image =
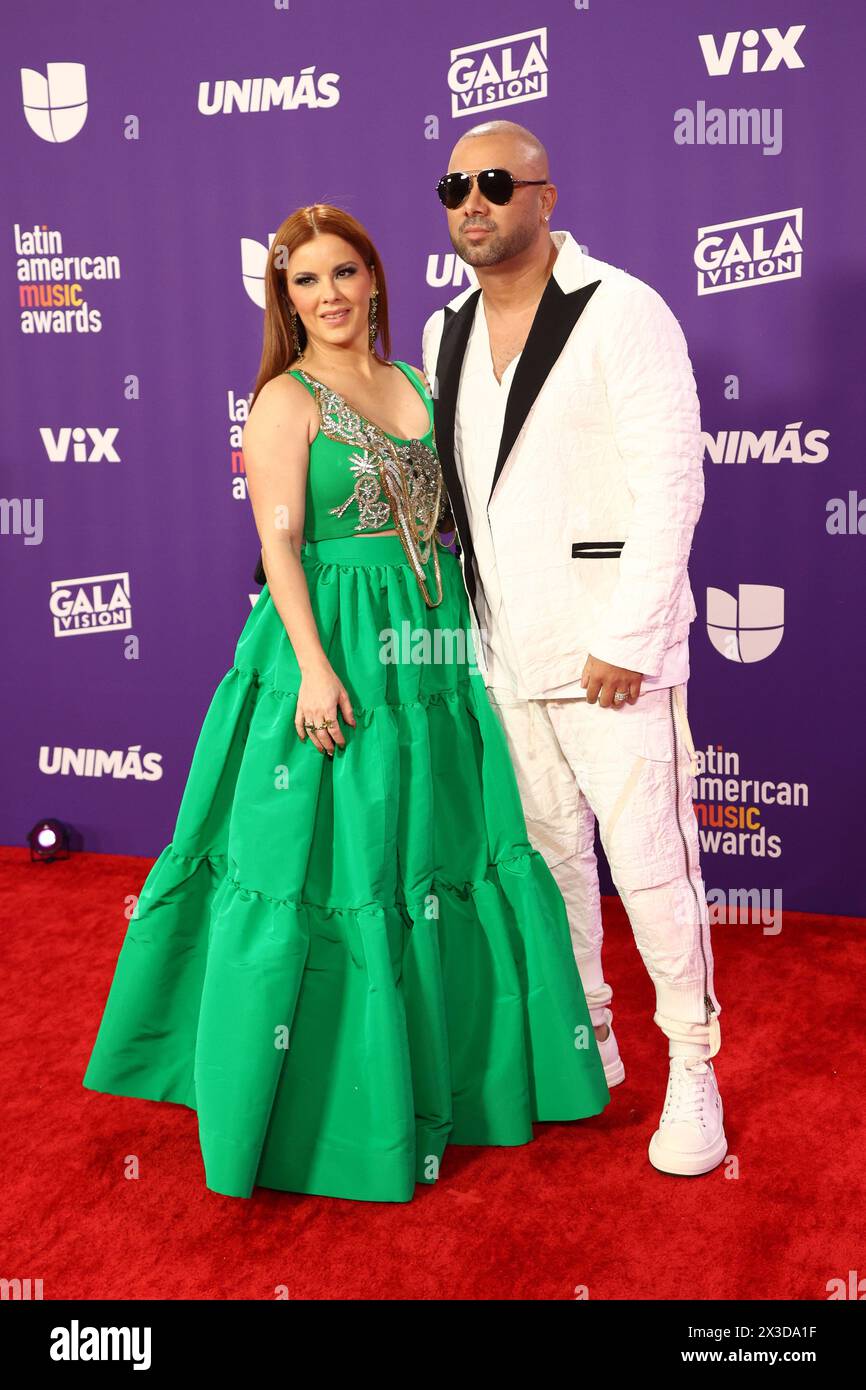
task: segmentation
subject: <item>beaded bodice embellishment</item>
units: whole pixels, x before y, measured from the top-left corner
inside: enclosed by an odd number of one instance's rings
[[[359,513],[354,531],[370,531],[392,525],[397,530],[427,602],[425,566],[430,554],[432,537],[440,519],[443,496],[441,470],[436,450],[419,438],[397,442],[378,426],[355,411],[340,394],[299,368],[294,369],[312,387],[318,406],[322,431],[328,438],[354,448],[348,462],[355,480],[353,489],[340,505],[328,510],[339,518],[354,503]]]
[[[329,508],[329,513],[341,518],[352,503],[357,503],[358,519],[354,529],[363,531],[385,527],[390,519],[390,507],[387,500],[383,500],[378,466],[366,449],[349,456],[349,464],[355,479],[354,489],[340,506]]]

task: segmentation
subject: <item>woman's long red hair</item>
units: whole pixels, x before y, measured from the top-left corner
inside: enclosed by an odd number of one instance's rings
[[[297,355],[293,345],[286,277],[286,265],[293,252],[318,234],[331,233],[350,243],[367,266],[374,272],[378,294],[377,307],[377,342],[381,343],[383,361],[390,360],[391,346],[386,281],[378,252],[362,224],[345,211],[328,204],[315,204],[295,210],[279,228],[270,247],[265,274],[265,305],[262,355],[252,397],[253,405],[264,384],[291,366]],[[306,342],[306,334],[299,317],[297,327],[302,352]]]

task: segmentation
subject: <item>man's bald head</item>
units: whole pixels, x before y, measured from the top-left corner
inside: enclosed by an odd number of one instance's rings
[[[469,156],[473,144],[483,140],[486,147],[494,147],[502,152],[497,157],[504,167],[516,166],[524,177],[548,179],[549,175],[549,161],[545,146],[529,129],[515,122],[507,120],[491,120],[476,125],[465,132],[453,149],[452,164],[457,151]]]

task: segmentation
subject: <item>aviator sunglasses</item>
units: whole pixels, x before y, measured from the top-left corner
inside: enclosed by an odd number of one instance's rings
[[[479,193],[488,201],[496,205],[504,205],[511,201],[515,187],[546,184],[549,180],[536,180],[516,179],[509,171],[499,168],[488,168],[477,173],[455,172],[447,174],[440,179],[437,185],[437,193],[444,206],[450,210],[455,210],[465,202],[471,191],[473,182],[477,182]]]

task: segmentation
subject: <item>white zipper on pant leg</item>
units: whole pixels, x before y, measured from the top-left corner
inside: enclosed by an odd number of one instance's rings
[[[686,868],[686,875],[694,897],[697,911],[699,941],[703,963],[704,973],[703,996],[706,1014],[705,1021],[709,1029],[710,1057],[715,1056],[720,1046],[720,1031],[713,1004],[708,995],[708,970],[703,937],[704,926],[698,894],[691,876],[691,865],[687,840],[680,817],[680,785],[677,740],[676,698],[680,693],[678,687],[670,687],[669,700],[674,747],[673,763],[675,794],[675,809],[677,824],[683,846]],[[686,747],[691,759],[691,768],[695,766],[694,747],[690,732]]]
[[[680,728],[686,748],[690,756],[690,776],[695,778],[697,771],[697,760],[695,748],[684,704],[681,685],[673,687],[675,706],[675,712],[680,722]]]

